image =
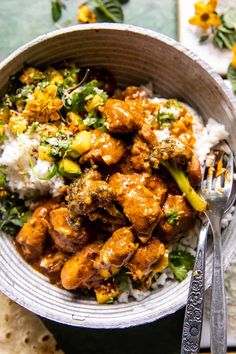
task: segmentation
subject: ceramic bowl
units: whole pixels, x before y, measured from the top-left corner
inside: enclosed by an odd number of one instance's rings
[[[224,85],[223,80],[195,55],[175,41],[164,36],[148,30],[127,25],[107,24],[93,24],[76,26],[53,32],[42,36],[18,49],[0,64],[0,91],[5,92],[9,77],[22,69],[24,63],[32,65],[40,65],[69,59],[78,61],[82,67],[101,66],[110,70],[115,76],[119,85],[144,84],[151,81],[155,92],[164,97],[174,97],[186,102],[198,111],[205,120],[209,117],[213,117],[224,124],[231,135],[229,139],[232,149],[236,153],[236,118],[235,101],[229,89]],[[153,291],[150,296],[139,302],[133,301],[126,304],[101,305],[89,300],[79,300],[74,294],[56,287],[48,282],[47,278],[31,268],[19,255],[14,248],[11,237],[3,234],[0,238],[0,290],[19,304],[41,316],[69,325],[94,328],[119,328],[133,326],[150,322],[175,312],[186,303],[189,284],[189,277],[180,283],[174,282],[157,291]],[[235,250],[235,241],[234,232],[236,225],[236,218],[224,232],[223,245],[224,266],[229,265]],[[206,286],[210,286],[211,276],[211,252],[207,253]]]

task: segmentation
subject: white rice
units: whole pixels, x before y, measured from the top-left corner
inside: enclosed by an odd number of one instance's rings
[[[9,139],[5,141],[2,147],[2,152],[0,158],[0,166],[5,166],[8,186],[12,192],[18,193],[20,198],[25,199],[30,198],[34,196],[41,195],[41,196],[49,194],[56,196],[60,193],[60,189],[64,184],[64,179],[60,176],[55,176],[48,180],[43,180],[40,178],[44,178],[48,175],[48,171],[53,167],[53,163],[35,158],[37,156],[37,152],[40,141],[40,137],[38,133],[28,134],[20,134],[16,137],[8,132]],[[32,167],[32,161],[34,161],[34,167]]]

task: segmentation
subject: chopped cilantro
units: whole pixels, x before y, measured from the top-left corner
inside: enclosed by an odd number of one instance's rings
[[[107,97],[107,94],[98,87],[100,87],[100,83],[98,81],[94,80],[90,82],[77,88],[76,90],[71,93],[70,97],[66,99],[66,104],[71,111],[78,113],[84,113],[85,111],[85,106],[87,102],[88,101],[94,97],[92,96],[99,95],[104,101]]]
[[[92,112],[87,115],[87,116],[83,121],[84,124],[89,127],[94,129],[98,129],[102,131],[106,131],[105,120],[105,118],[103,117],[97,117],[99,116],[95,113]]]
[[[46,139],[43,143],[46,145],[50,145],[50,155],[57,158],[63,158],[65,155],[70,149],[71,144],[72,140],[72,136],[67,136],[69,135],[65,134],[59,132],[56,136],[57,137],[51,137]]]
[[[175,276],[179,281],[183,281],[187,276],[188,271],[193,269],[194,263],[194,257],[189,253],[185,251],[179,250],[178,250],[171,252],[169,255],[169,266],[170,268],[173,272]]]
[[[167,219],[167,222],[171,225],[175,226],[178,222],[180,218],[180,214],[176,209],[172,209],[165,215]]]
[[[24,204],[24,202],[19,199],[18,198],[16,194],[13,194],[9,195],[8,192],[5,196],[1,197],[0,208],[0,230],[12,235],[15,235],[27,220],[28,218],[31,214],[31,212],[27,210]]]
[[[77,83],[77,75],[80,71],[82,69],[76,68],[67,68],[65,69],[60,71],[60,72],[64,78],[64,86],[69,87]]]
[[[173,114],[173,113],[167,111],[169,110],[164,111],[161,111],[160,113],[160,109],[156,117],[156,118],[159,122],[161,127],[164,128],[166,128],[170,126],[170,124],[176,120]]]

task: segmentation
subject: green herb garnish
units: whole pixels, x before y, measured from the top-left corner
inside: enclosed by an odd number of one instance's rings
[[[166,128],[170,126],[172,122],[176,121],[175,117],[174,117],[173,113],[169,112],[168,111],[168,110],[160,112],[160,109],[156,117],[156,119],[159,121],[160,125],[162,128]]]
[[[171,252],[169,255],[169,266],[170,268],[173,272],[175,276],[179,281],[183,281],[187,276],[188,271],[192,270],[194,265],[194,257],[189,253],[185,251],[179,250],[178,250]]]
[[[31,211],[27,210],[24,204],[24,202],[19,199],[16,194],[10,194],[9,196],[8,192],[5,196],[1,197],[0,206],[0,230],[1,230],[11,235],[15,235],[27,220],[30,215],[31,215]]]
[[[178,222],[180,218],[180,214],[176,209],[172,209],[165,215],[167,219],[167,222],[171,225],[175,226]]]
[[[52,157],[59,158],[63,158],[70,149],[70,148],[72,141],[72,137],[69,136],[65,134],[59,132],[56,136],[57,137],[51,137],[46,139],[43,143],[50,146],[50,154]]]
[[[79,86],[76,90],[72,92],[69,99],[66,99],[66,104],[68,108],[74,112],[79,113],[83,113],[86,111],[85,108],[86,103],[96,95],[98,95],[104,100],[108,97],[106,93],[100,89],[99,88],[101,85],[101,83],[95,80],[93,80],[85,85]]]
[[[105,131],[107,130],[105,124],[105,119],[104,117],[100,117],[95,113],[91,112],[83,121],[83,123],[87,126],[91,128],[96,129],[103,131]]]

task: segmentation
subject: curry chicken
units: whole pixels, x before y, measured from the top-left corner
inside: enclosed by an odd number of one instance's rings
[[[52,283],[67,290],[77,290],[83,294],[94,292],[99,303],[110,303],[120,295],[119,276],[124,276],[136,289],[146,290],[150,288],[155,277],[168,267],[168,254],[176,237],[193,226],[197,212],[202,211],[204,201],[196,205],[178,181],[177,172],[183,173],[188,183],[187,187],[194,191],[201,178],[200,164],[194,153],[195,140],[192,114],[185,105],[173,99],[153,99],[144,87],[130,87],[123,90],[109,90],[106,99],[102,100],[98,93],[85,101],[87,115],[96,107],[96,114],[103,122],[103,126],[87,126],[83,113],[68,112],[66,122],[43,120],[40,129],[44,129],[52,139],[55,135],[54,130],[66,132],[70,131],[71,146],[60,161],[50,153],[50,146],[46,144],[42,145],[38,153],[46,159],[51,159],[58,163],[58,172],[63,171],[65,183],[59,196],[40,199],[31,204],[32,213],[16,236],[15,241],[17,247],[26,261],[49,278]],[[29,102],[25,110],[32,110]],[[74,118],[77,113],[76,125]]]

